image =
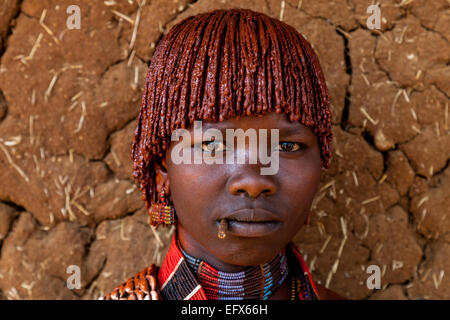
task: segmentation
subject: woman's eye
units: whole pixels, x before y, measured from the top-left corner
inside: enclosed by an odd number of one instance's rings
[[[302,148],[303,147],[301,144],[294,142],[280,142],[276,150],[288,152],[294,152]]]
[[[211,153],[220,152],[221,152],[227,149],[226,148],[225,144],[221,141],[206,141],[202,142],[202,151]]]

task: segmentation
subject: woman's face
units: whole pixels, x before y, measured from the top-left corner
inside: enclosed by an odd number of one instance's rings
[[[255,116],[232,119],[216,123],[202,122],[203,133],[211,127],[222,131],[223,139],[203,137],[194,135],[194,127],[187,128],[192,137],[181,141],[171,141],[161,168],[157,168],[157,183],[167,186],[169,195],[175,207],[178,220],[178,234],[182,246],[188,253],[204,260],[223,271],[230,272],[241,270],[245,266],[257,265],[269,261],[287,245],[305,222],[313,199],[319,185],[321,170],[320,153],[317,138],[311,129],[296,122],[290,122],[286,114],[269,113],[259,117]],[[234,141],[234,148],[227,148],[232,141],[226,141],[226,129],[256,131],[258,150],[264,142],[273,162],[278,155],[278,170],[271,174],[261,174],[261,168],[268,168],[272,164],[261,164],[259,156],[257,163],[249,163],[253,149],[247,137],[242,148]],[[192,152],[191,163],[177,161],[171,151],[179,151],[181,146],[183,152]],[[227,219],[228,227],[225,239],[219,239],[217,235],[221,219]],[[194,162],[194,145],[197,145],[203,158],[200,164]],[[205,158],[223,157],[223,163],[206,163]],[[268,139],[263,139],[259,129],[266,129]],[[279,141],[275,144],[276,136],[271,129],[278,129]],[[240,163],[237,159],[239,154],[245,158],[244,163]],[[231,161],[225,161],[226,152],[230,154]],[[210,154],[214,148],[216,153]]]

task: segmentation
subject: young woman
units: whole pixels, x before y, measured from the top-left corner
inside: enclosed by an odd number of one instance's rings
[[[161,266],[152,265],[114,289],[104,299],[295,299],[332,299],[341,297],[312,281],[308,268],[291,239],[309,219],[311,205],[320,181],[321,170],[328,167],[332,138],[328,91],[317,57],[309,44],[293,27],[260,13],[244,9],[214,11],[189,17],[174,26],[158,45],[149,68],[132,150],[135,178],[139,184],[153,226],[176,224],[176,229],[169,250]],[[262,174],[263,161],[250,162],[256,140],[259,148],[266,148],[275,164],[269,174]],[[242,137],[244,132],[244,148],[234,147],[234,137]],[[179,152],[189,155],[180,161]],[[200,155],[201,161],[195,161],[195,154]],[[245,161],[235,161],[240,154]],[[216,134],[206,135],[208,128]],[[182,138],[174,134],[183,131]],[[257,139],[246,138],[245,133]],[[235,136],[226,134],[233,131]]]

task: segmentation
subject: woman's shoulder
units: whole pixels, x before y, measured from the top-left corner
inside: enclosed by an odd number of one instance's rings
[[[159,293],[157,278],[159,269],[156,265],[153,264],[149,267],[145,268],[132,277],[128,279],[120,285],[115,287],[111,292],[100,298],[100,300],[160,300]]]
[[[343,297],[340,295],[331,290],[330,290],[323,286],[318,284],[316,282],[314,283],[319,295],[319,299],[322,300],[348,300],[347,298]]]

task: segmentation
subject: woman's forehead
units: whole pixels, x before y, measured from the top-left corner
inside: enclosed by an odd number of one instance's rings
[[[221,130],[228,129],[236,129],[240,128],[244,130],[249,129],[278,129],[282,132],[289,134],[294,133],[306,133],[310,131],[312,132],[310,128],[302,124],[298,121],[290,121],[288,115],[284,113],[271,112],[263,115],[254,115],[239,117],[240,118],[235,117],[229,118],[219,122],[201,121],[202,129],[206,130],[210,128],[213,128]],[[194,124],[192,124],[186,129],[193,131],[194,129]]]

